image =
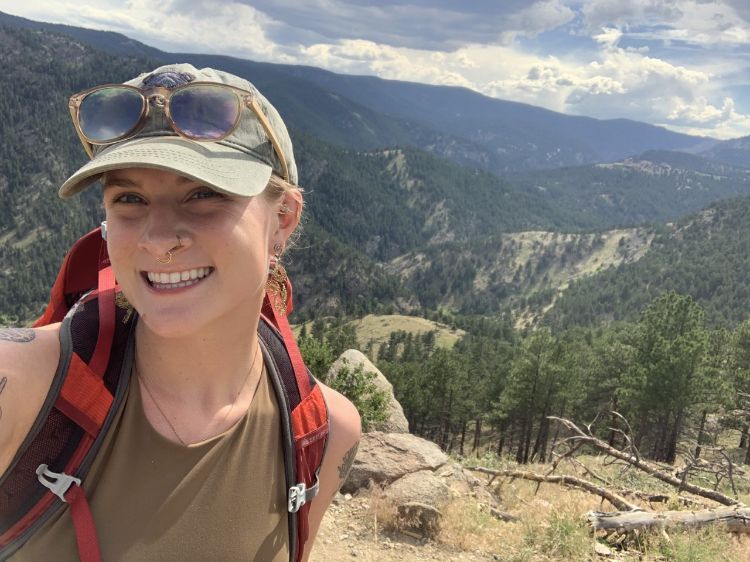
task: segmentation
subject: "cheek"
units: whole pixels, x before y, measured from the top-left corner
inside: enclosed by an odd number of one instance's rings
[[[107,250],[111,264],[116,276],[126,270],[133,260],[133,256],[137,248],[137,234],[131,230],[123,227],[121,223],[108,221],[107,234]]]

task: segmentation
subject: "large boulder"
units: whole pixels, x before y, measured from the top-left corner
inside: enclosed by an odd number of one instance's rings
[[[402,407],[395,398],[392,385],[386,378],[370,361],[367,357],[358,350],[351,349],[344,352],[332,365],[327,374],[327,380],[334,380],[339,372],[344,368],[355,369],[361,366],[364,372],[375,373],[373,384],[380,390],[386,393],[387,399],[387,417],[385,421],[371,424],[370,430],[391,433],[408,433],[409,429],[407,420],[404,414]]]
[[[362,435],[359,449],[349,476],[341,489],[345,493],[352,493],[369,485],[370,481],[381,484],[390,484],[405,475],[423,470],[434,470],[446,464],[449,459],[436,444],[410,434],[396,433],[371,432]]]

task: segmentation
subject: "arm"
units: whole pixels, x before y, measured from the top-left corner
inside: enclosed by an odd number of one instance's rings
[[[0,328],[0,476],[6,470],[31,427],[44,401],[55,373],[59,359],[59,323],[38,329],[20,328]]]
[[[310,534],[305,546],[304,554],[302,560],[307,562],[316,535],[324,514],[336,493],[344,483],[352,466],[360,440],[361,430],[360,416],[353,404],[341,394],[320,383],[321,387],[329,412],[329,439],[325,456],[323,460],[319,478],[320,482],[320,490],[317,496],[313,499],[309,513]]]

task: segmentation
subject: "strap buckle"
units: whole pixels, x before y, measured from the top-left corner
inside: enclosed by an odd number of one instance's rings
[[[37,467],[36,472],[39,482],[59,497],[62,501],[67,503],[65,496],[71,485],[75,484],[80,487],[81,483],[80,479],[69,475],[63,472],[59,473],[54,472],[49,469],[47,464],[42,464]]]
[[[289,490],[289,496],[288,511],[295,514],[303,505],[314,498],[318,494],[320,487],[319,479],[312,487],[307,488],[305,483],[303,482],[291,487]]]
[[[306,502],[306,486],[304,482],[291,487],[289,491],[288,511],[295,514]]]

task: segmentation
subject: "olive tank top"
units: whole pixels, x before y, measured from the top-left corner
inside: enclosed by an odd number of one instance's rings
[[[104,562],[169,561],[187,562],[195,560],[285,562],[289,560],[285,481],[280,412],[268,375],[264,368],[255,395],[246,415],[229,430],[206,441],[186,447],[168,440],[156,432],[145,417],[138,382],[133,378],[125,403],[111,427],[84,483],[96,526]],[[79,560],[72,519],[66,507],[38,531],[10,560],[14,562],[38,562],[44,560],[75,562]]]

